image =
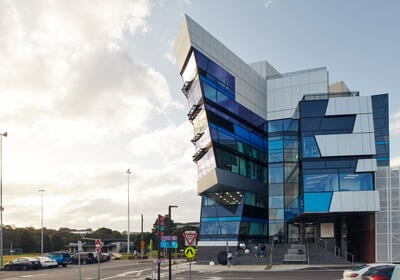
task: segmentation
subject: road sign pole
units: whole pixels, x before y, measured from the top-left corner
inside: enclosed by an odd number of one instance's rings
[[[193,279],[192,278],[191,276],[192,276],[191,268],[191,264],[192,260],[190,260],[189,265],[189,280]]]
[[[100,259],[101,253],[100,252],[97,253],[98,255],[97,259],[98,257],[98,280],[100,280]]]

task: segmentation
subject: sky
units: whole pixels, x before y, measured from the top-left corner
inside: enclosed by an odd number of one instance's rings
[[[157,216],[168,212],[168,205],[178,205],[172,211],[172,218],[177,222],[197,222],[200,217],[200,199],[196,191],[197,171],[191,159],[194,149],[190,141],[194,133],[186,115],[189,110],[185,97],[181,92],[182,82],[175,64],[174,43],[185,13],[190,16],[246,62],[266,60],[281,73],[326,66],[331,84],[343,79],[351,90],[360,91],[360,95],[390,93],[391,165],[400,165],[400,101],[397,75],[400,64],[400,31],[400,1],[344,0],[330,1],[308,0],[74,0],[1,0],[0,6],[0,132],[8,131],[8,136],[2,138],[3,224],[19,227],[31,226],[37,228],[41,226],[41,194],[38,190],[43,188],[43,226],[49,228],[95,229],[104,227],[126,232],[128,221],[128,168],[132,171],[129,179],[130,231],[140,232],[140,215],[144,220],[144,231],[149,231]]]

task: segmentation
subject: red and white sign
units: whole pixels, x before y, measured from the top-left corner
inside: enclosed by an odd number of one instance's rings
[[[185,233],[183,234],[185,241],[185,246],[192,246],[196,244],[197,236],[198,235],[196,231],[185,231]]]
[[[100,239],[96,239],[95,242],[95,246],[97,254],[98,253],[101,251],[102,243]]]

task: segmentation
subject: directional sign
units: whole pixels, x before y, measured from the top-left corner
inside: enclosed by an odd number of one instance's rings
[[[194,247],[188,246],[190,247],[186,247],[184,251],[185,256],[188,258],[192,258],[196,255],[196,251]]]
[[[168,240],[162,241],[161,239],[160,244],[160,248],[164,248],[162,249],[169,248],[177,248],[178,246],[178,244],[176,240]]]
[[[197,232],[195,231],[185,231],[185,233],[183,233],[183,234],[185,241],[185,246],[191,246],[196,244],[197,234]]]

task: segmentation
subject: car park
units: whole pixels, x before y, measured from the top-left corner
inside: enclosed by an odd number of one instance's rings
[[[342,280],[361,280],[361,276],[371,268],[378,266],[387,265],[384,263],[370,263],[368,264],[363,264],[350,269],[344,271]]]
[[[58,267],[58,263],[54,260],[49,257],[42,256],[37,258],[36,259],[40,261],[41,268],[49,268]]]
[[[22,257],[24,258],[17,258],[11,261],[4,265],[4,270],[8,271],[11,270],[20,270],[37,269],[41,268],[41,266],[40,261],[34,258]]]
[[[383,265],[381,266],[376,266],[371,268],[366,272],[362,275],[361,280],[390,280],[392,279],[392,275],[395,267],[395,265]]]

